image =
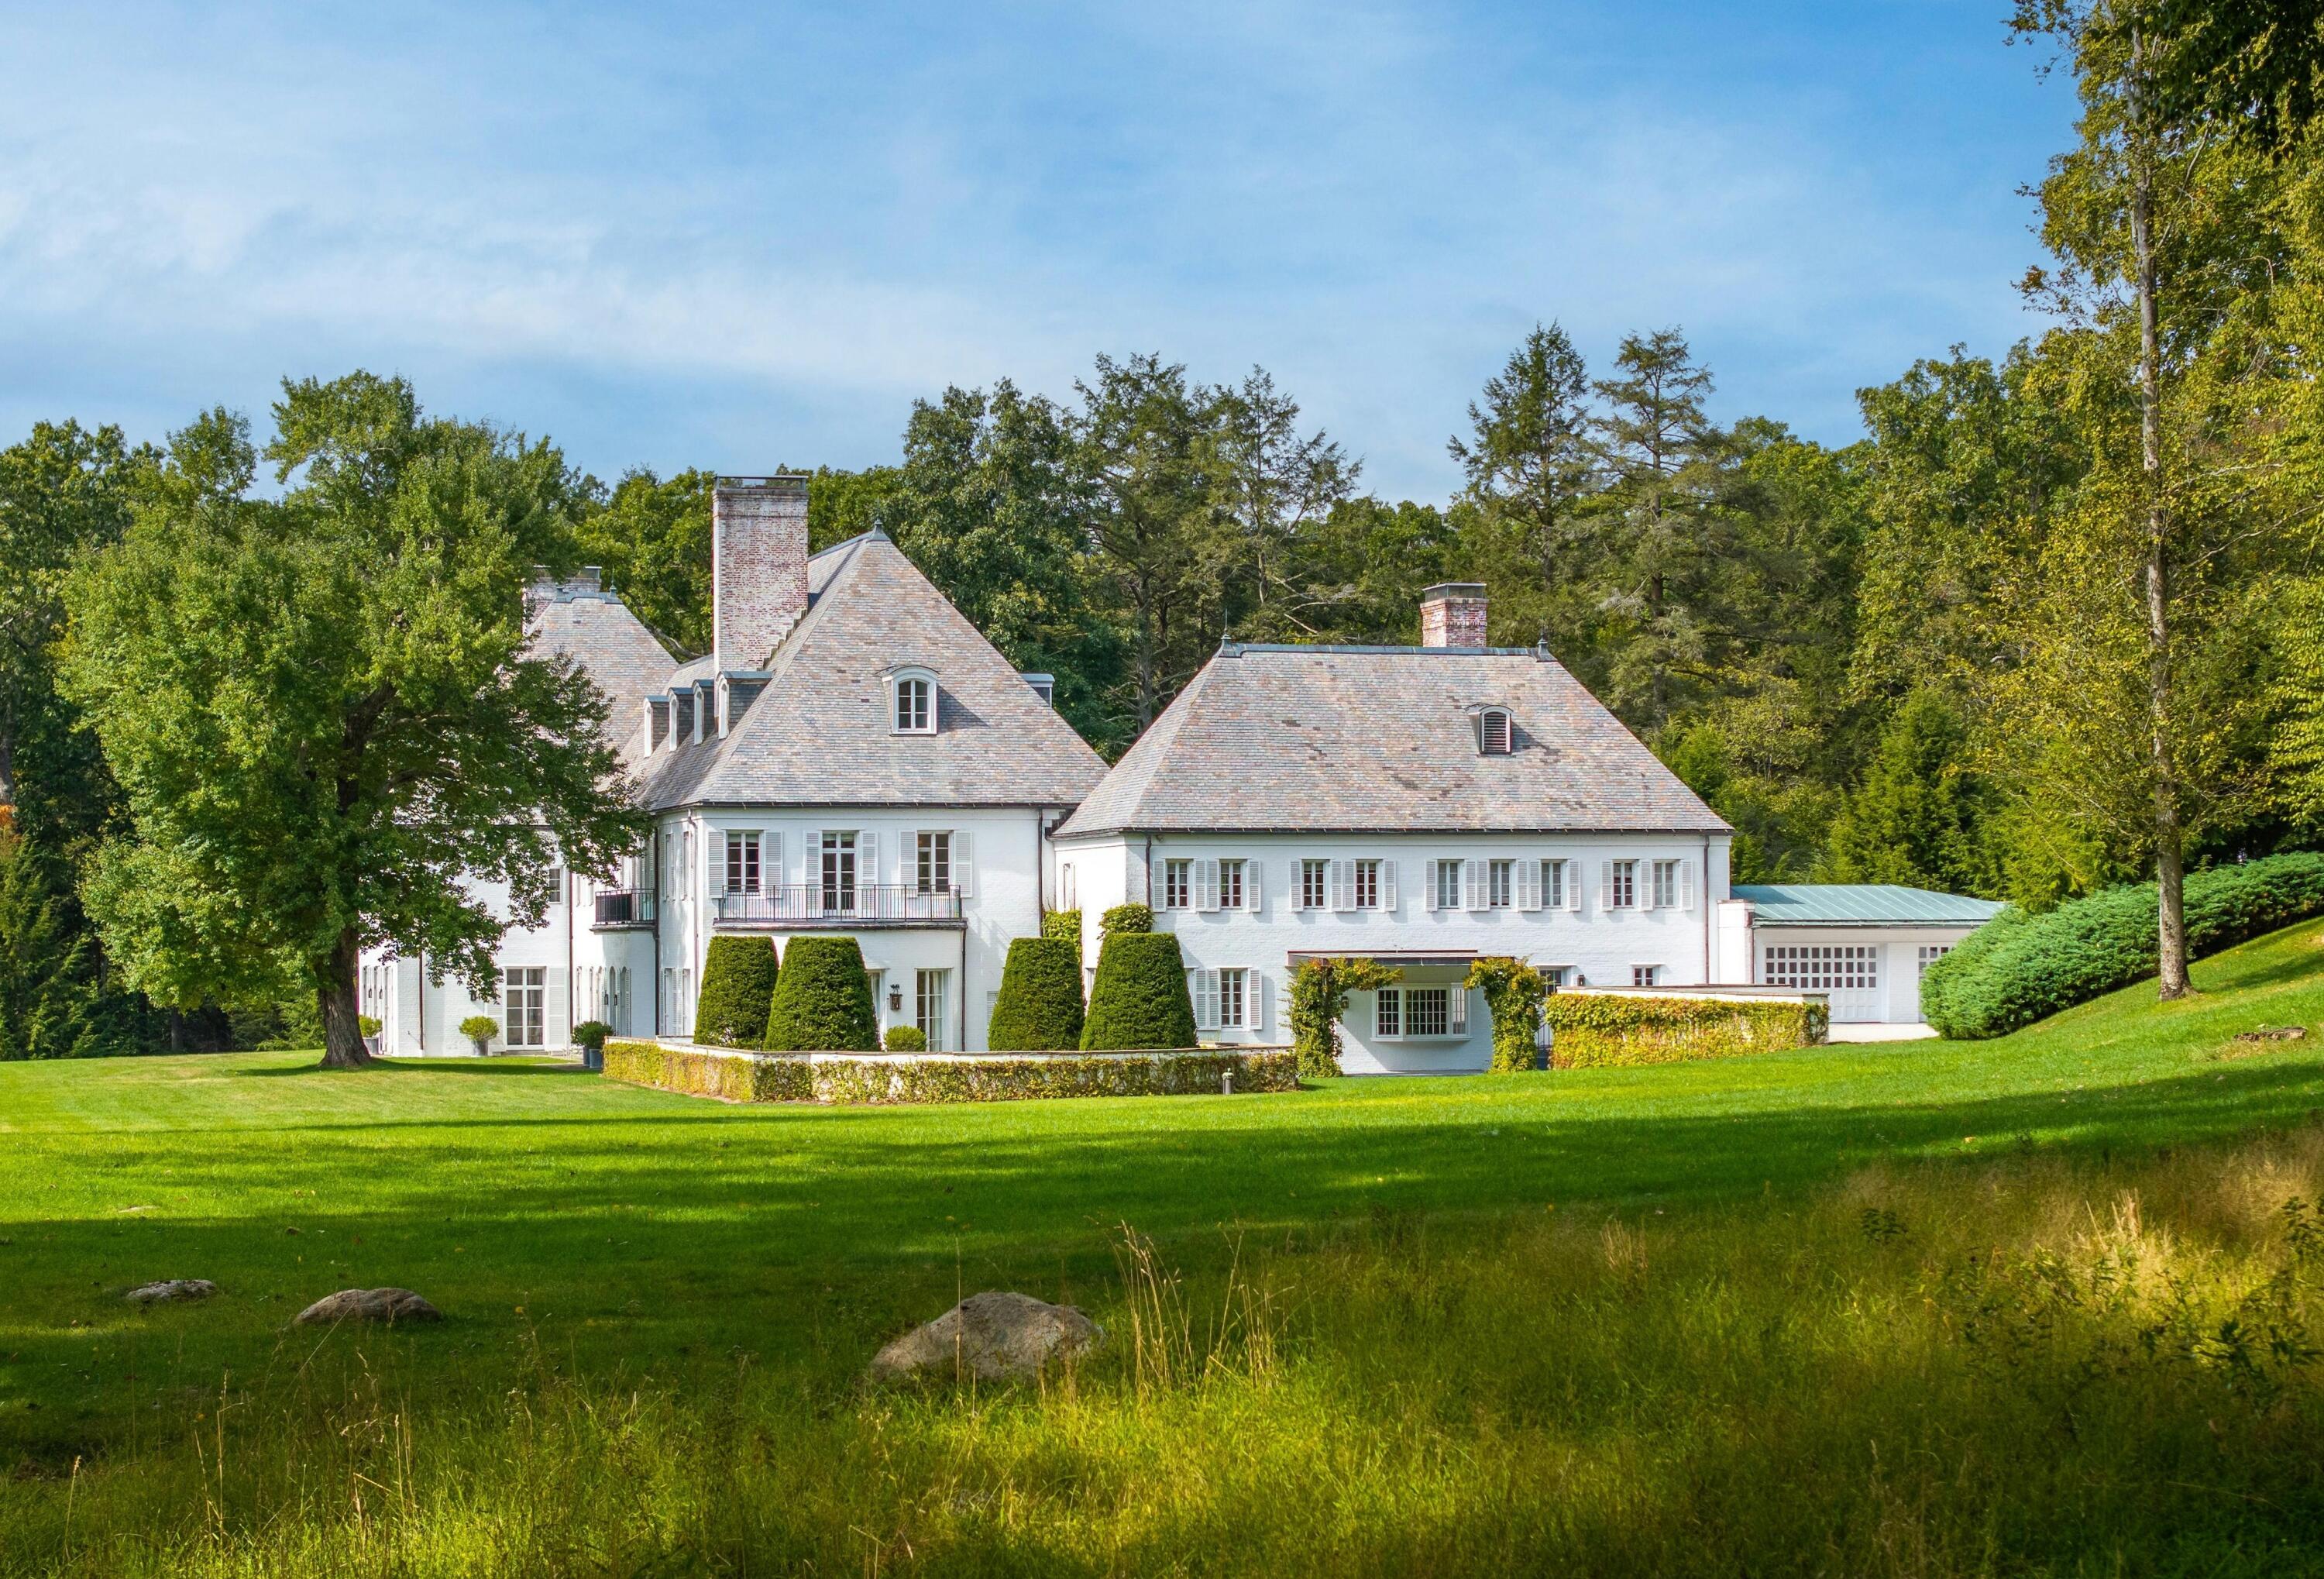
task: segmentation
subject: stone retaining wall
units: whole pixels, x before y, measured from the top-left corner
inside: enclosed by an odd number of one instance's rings
[[[604,1069],[607,1077],[679,1093],[741,1102],[807,1102],[828,1103],[892,1103],[991,1101],[1102,1095],[1218,1094],[1229,1073],[1236,1094],[1296,1090],[1296,1060],[1289,1047],[1049,1054],[767,1053],[710,1048],[681,1041],[615,1039],[605,1043]]]

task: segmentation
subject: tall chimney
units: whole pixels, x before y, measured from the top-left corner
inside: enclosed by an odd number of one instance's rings
[[[760,670],[807,605],[807,478],[798,475],[761,477],[718,477],[713,500],[714,653],[715,672]]]
[[[1423,591],[1421,605],[1421,645],[1425,648],[1481,648],[1487,645],[1486,626],[1487,604],[1485,585],[1474,583],[1446,583],[1431,586]]]

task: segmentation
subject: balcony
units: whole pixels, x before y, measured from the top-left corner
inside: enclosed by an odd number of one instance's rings
[[[775,884],[758,891],[714,894],[709,899],[713,921],[724,926],[779,928],[832,928],[958,925],[962,919],[961,897],[957,890],[925,891],[910,884],[863,884],[852,887],[828,887],[820,883]]]
[[[598,890],[594,896],[595,910],[592,926],[595,931],[650,927],[655,921],[655,891],[648,889]]]

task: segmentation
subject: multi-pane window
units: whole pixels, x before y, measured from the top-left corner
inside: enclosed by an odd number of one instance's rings
[[[918,971],[916,985],[916,1023],[924,1035],[929,1050],[948,1050],[950,983],[952,972],[947,969]]]
[[[1917,969],[1923,974],[1932,964],[1950,951],[1950,945],[1920,945],[1917,950]]]
[[[1487,863],[1487,881],[1486,909],[1510,908],[1514,903],[1515,861],[1503,859]]]
[[[1432,882],[1434,892],[1434,908],[1440,910],[1456,910],[1462,907],[1462,883],[1463,863],[1456,859],[1440,859],[1432,863]]]
[[[1763,984],[1812,990],[1871,990],[1878,987],[1878,949],[1877,946],[1816,945],[1766,946],[1763,957]]]
[[[1307,909],[1323,909],[1330,903],[1328,893],[1330,862],[1323,859],[1304,859],[1300,863],[1302,907]]]
[[[953,882],[952,859],[952,835],[948,832],[921,832],[917,836],[916,891],[925,895],[945,894],[950,891]]]
[[[1562,859],[1545,859],[1540,862],[1540,878],[1543,904],[1546,909],[1560,910],[1567,909],[1565,886],[1567,863]]]
[[[756,893],[761,891],[761,835],[757,832],[728,832],[725,842],[724,891],[730,894]]]
[[[1634,965],[1631,968],[1633,987],[1652,987],[1656,985],[1660,967],[1653,965]]]
[[[854,832],[825,832],[822,836],[820,850],[821,900],[824,911],[847,913],[854,910],[857,882],[857,836]]]
[[[1219,972],[1219,1007],[1218,1024],[1222,1028],[1240,1028],[1248,1024],[1246,1014],[1248,972],[1241,969],[1225,969]]]
[[[1621,909],[1635,908],[1637,903],[1637,878],[1638,863],[1635,860],[1617,860],[1607,864],[1607,905],[1609,909]]]
[[[1676,860],[1656,860],[1652,866],[1652,905],[1656,908],[1673,908],[1680,905],[1680,862]]]
[[[1183,910],[1191,908],[1193,903],[1193,860],[1185,858],[1166,859],[1164,866],[1163,907],[1167,910]]]
[[[545,1046],[546,967],[518,967],[505,971],[503,981],[504,1042],[510,1048],[540,1048]]]
[[[1453,1034],[1463,1028],[1455,1021],[1454,998],[1460,988],[1425,987],[1383,988],[1376,995],[1375,1032],[1379,1038],[1440,1037]]]
[[[1238,910],[1244,908],[1245,877],[1246,862],[1240,859],[1231,859],[1219,862],[1219,904],[1222,909]]]
[[[1376,995],[1375,1034],[1382,1039],[1402,1036],[1402,1013],[1403,990],[1396,988],[1381,988]]]
[[[903,733],[928,733],[932,727],[933,706],[933,685],[927,678],[908,676],[898,679],[895,688],[895,729]]]
[[[1575,967],[1568,965],[1548,965],[1537,967],[1538,973],[1551,988],[1562,988],[1571,984],[1575,974]]]
[[[1376,859],[1365,859],[1353,862],[1353,904],[1356,909],[1375,909],[1380,906],[1380,882],[1381,863]]]

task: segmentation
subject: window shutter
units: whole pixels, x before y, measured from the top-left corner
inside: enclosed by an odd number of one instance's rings
[[[1441,900],[1442,869],[1443,862],[1433,859],[1424,863],[1424,908],[1432,913],[1443,909]]]
[[[1290,864],[1289,900],[1294,910],[1304,911],[1309,908],[1306,901],[1305,863],[1303,858],[1295,857]]]
[[[1213,970],[1194,969],[1188,972],[1196,1030],[1214,1030],[1218,1029],[1219,1011],[1219,992],[1218,973]]]
[[[1564,910],[1578,913],[1582,909],[1580,890],[1580,868],[1578,863],[1569,860],[1562,860],[1558,862]]]
[[[570,1046],[570,1010],[568,972],[563,967],[551,966],[546,971],[544,994],[544,1047],[548,1048],[562,1048]]]
[[[706,844],[710,863],[711,880],[706,891],[715,896],[727,892],[727,870],[726,835],[721,830],[713,830],[708,835]]]
[[[1246,1014],[1250,1030],[1263,1035],[1268,1032],[1269,1025],[1269,995],[1271,992],[1270,978],[1263,972],[1252,969],[1246,975]]]
[[[1694,908],[1693,887],[1693,865],[1692,862],[1682,862],[1680,865],[1679,904],[1681,909],[1691,911]]]
[[[867,830],[857,833],[856,842],[857,912],[863,915],[872,914],[877,902],[878,867],[878,842],[876,835]]]
[[[1657,909],[1656,877],[1660,862],[1646,860],[1639,863],[1636,868],[1636,901],[1639,910],[1651,911]]]
[[[1467,860],[1463,866],[1463,895],[1464,908],[1470,910],[1482,910],[1488,906],[1488,872],[1486,863],[1480,860]]]
[[[1330,894],[1333,910],[1347,910],[1353,908],[1353,863],[1351,860],[1333,860],[1330,866]]]
[[[952,832],[951,870],[953,885],[964,898],[974,893],[974,866],[973,846],[973,833],[968,830],[955,830]]]
[[[1258,912],[1262,909],[1261,877],[1264,863],[1257,857],[1246,860],[1243,868],[1243,906],[1248,911]]]
[[[1382,858],[1379,863],[1379,908],[1384,911],[1395,911],[1399,906],[1397,873],[1397,863],[1394,859]]]
[[[1193,863],[1194,909],[1204,911],[1214,911],[1220,909],[1220,881],[1219,862],[1214,859],[1199,859]]]
[[[1468,1025],[1468,1010],[1469,990],[1464,984],[1456,983],[1448,991],[1448,1025],[1451,1031],[1465,1034]]]
[[[1514,864],[1516,906],[1521,910],[1536,911],[1542,908],[1543,898],[1541,889],[1541,863],[1536,859],[1519,859]]]

